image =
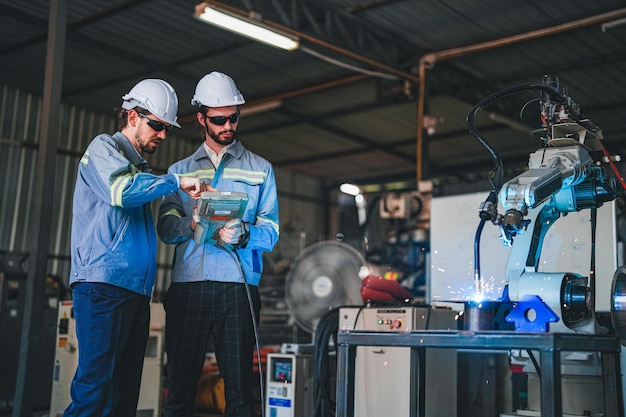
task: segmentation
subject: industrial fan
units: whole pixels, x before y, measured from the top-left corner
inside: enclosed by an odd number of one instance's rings
[[[320,318],[328,311],[333,308],[348,305],[362,305],[360,291],[362,278],[367,274],[365,261],[358,251],[347,244],[336,241],[323,241],[310,246],[298,255],[291,266],[286,277],[286,301],[292,315],[298,326],[309,333],[313,333]]]

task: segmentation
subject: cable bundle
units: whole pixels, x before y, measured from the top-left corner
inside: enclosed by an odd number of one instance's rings
[[[339,308],[334,308],[322,316],[316,328],[313,353],[314,369],[314,412],[313,417],[334,417],[336,404],[332,390],[331,377],[336,376],[336,370],[331,374],[330,364],[335,362],[331,361],[331,354],[334,353],[337,339],[337,334],[339,327]],[[330,342],[332,336],[332,345]]]

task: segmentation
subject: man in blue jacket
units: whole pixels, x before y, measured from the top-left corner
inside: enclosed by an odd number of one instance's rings
[[[258,287],[262,271],[262,252],[270,252],[278,241],[279,225],[277,193],[273,167],[269,162],[246,149],[238,139],[236,133],[239,120],[239,108],[245,101],[232,79],[227,75],[216,71],[206,75],[198,82],[191,105],[198,105],[197,120],[202,128],[205,140],[195,153],[171,166],[168,172],[183,175],[193,173],[210,185],[208,190],[226,192],[241,192],[247,194],[248,202],[242,216],[232,228],[220,228],[217,243],[198,242],[194,237],[195,230],[194,209],[196,202],[179,192],[165,196],[159,209],[157,232],[165,243],[176,244],[172,274],[172,282],[164,298],[168,385],[168,393],[164,413],[166,417],[193,417],[195,394],[204,363],[210,334],[225,390],[225,417],[253,417],[255,397],[253,391],[253,355],[255,340],[254,324],[258,322],[261,305]]]
[[[149,202],[181,189],[193,198],[199,198],[204,188],[199,178],[169,174],[159,176],[151,174],[144,155],[154,152],[172,126],[180,127],[177,122],[178,99],[174,90],[167,82],[157,79],[146,79],[138,83],[125,95],[118,116],[119,131],[112,135],[100,134],[90,143],[79,163],[73,200],[73,213],[71,239],[71,272],[70,281],[78,342],[78,365],[71,387],[71,403],[63,414],[67,417],[135,416],[138,401],[145,350],[149,334],[150,308],[149,304],[156,276],[156,235]]]

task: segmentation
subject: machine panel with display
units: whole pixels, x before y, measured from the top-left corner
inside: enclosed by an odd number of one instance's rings
[[[313,377],[312,370],[312,355],[305,355],[270,353],[267,357],[266,385],[265,417],[313,417],[313,406],[311,396],[306,394],[312,392]]]
[[[222,227],[228,222],[235,219],[241,219],[247,205],[248,199],[247,194],[242,192],[211,191],[207,191],[202,193],[197,209],[194,213],[194,219],[196,223],[196,227],[194,235],[194,240],[199,244],[217,244],[219,240],[218,231]]]
[[[272,382],[280,382],[278,383],[288,384],[292,382],[292,376],[294,363],[293,362],[293,358],[283,357],[276,357],[273,362],[271,370],[272,372],[270,376]]]

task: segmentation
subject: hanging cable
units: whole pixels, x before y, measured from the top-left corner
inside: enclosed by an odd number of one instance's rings
[[[231,256],[239,268],[245,288],[253,325],[259,373],[260,394],[261,402],[261,415],[265,417],[264,406],[265,402],[264,397],[264,387],[261,354],[258,331],[258,325],[254,311],[254,307],[251,292],[245,274],[241,265],[241,260],[236,248],[228,249],[227,247],[220,245],[215,246],[222,249]]]
[[[308,54],[324,61],[346,69],[349,69],[364,74],[381,78],[396,80],[400,79],[400,77],[396,75],[384,73],[376,71],[372,71],[343,62],[320,53],[308,48],[301,45],[299,49],[300,50]]]
[[[481,219],[475,235],[474,246],[474,281],[475,289],[477,294],[482,294],[480,263],[480,239],[486,220],[482,218]]]
[[[492,189],[486,200],[479,209],[479,215],[481,219],[475,236],[474,247],[474,276],[475,290],[480,293],[481,274],[480,269],[480,239],[486,219],[494,223],[498,223],[497,204],[497,199],[504,182],[503,161],[497,152],[481,134],[476,127],[475,123],[475,119],[478,113],[484,108],[490,104],[508,95],[528,90],[540,90],[555,101],[567,107],[570,112],[574,114],[577,119],[580,119],[577,108],[570,109],[571,105],[561,93],[558,89],[553,86],[543,83],[531,83],[512,87],[501,90],[481,100],[468,114],[466,122],[469,131],[490,154],[494,162],[494,168],[489,177]]]
[[[501,90],[481,100],[469,113],[466,119],[466,123],[469,131],[490,154],[494,162],[494,169],[492,177],[492,189],[498,194],[503,184],[503,162],[499,155],[484,137],[480,133],[475,125],[475,120],[476,116],[483,108],[505,96],[527,90],[540,90],[546,93],[555,101],[569,107],[566,99],[558,89],[547,84],[541,83],[534,83],[530,84],[525,84],[512,87]],[[570,111],[575,118],[579,118],[576,111]]]
[[[611,167],[612,170],[616,176],[625,191],[626,189],[626,183],[623,178],[610,156],[607,150],[602,141],[603,140],[598,141],[602,149],[602,151],[608,162]]]
[[[313,417],[334,417],[336,404],[332,397],[330,367],[331,346],[334,347],[337,345],[337,334],[339,326],[339,312],[340,308],[334,308],[321,317],[316,327],[315,334],[313,359],[314,361],[314,390],[313,394],[314,406]]]

